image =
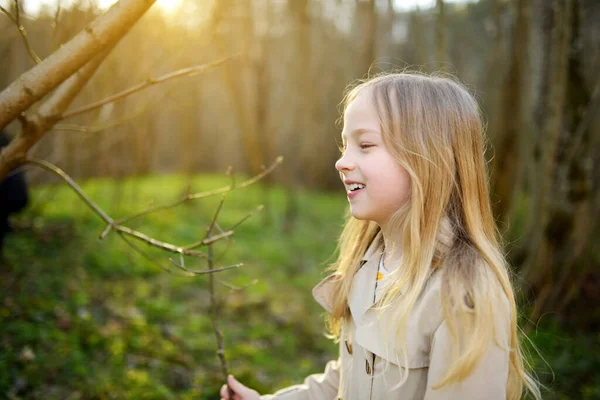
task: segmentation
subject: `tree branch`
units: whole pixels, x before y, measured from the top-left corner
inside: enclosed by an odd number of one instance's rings
[[[87,112],[100,107],[106,104],[115,102],[121,100],[134,93],[145,89],[151,86],[162,83],[172,79],[187,76],[192,76],[206,70],[220,65],[226,62],[236,56],[231,56],[211,63],[185,68],[163,75],[157,78],[147,78],[147,80],[106,98],[71,111],[64,113],[60,119],[64,119]]]
[[[62,83],[52,95],[41,105],[39,109],[30,116],[22,116],[23,129],[0,153],[0,180],[13,168],[20,164],[24,159],[28,151],[44,134],[49,129],[53,126],[63,112],[79,93],[83,87],[95,72],[108,53],[109,49],[107,49]],[[2,113],[1,100],[0,98],[0,114]]]
[[[183,248],[183,247],[160,241],[157,240],[140,232],[118,224],[87,196],[83,191],[66,173],[56,166],[42,160],[29,158],[24,161],[32,164],[52,172],[66,182],[89,207],[107,224],[107,229],[112,229],[120,233],[128,235],[160,249],[174,253],[198,257],[206,257],[204,253]]]
[[[13,17],[4,7],[0,6],[0,10],[9,17],[16,26],[24,42],[26,48],[29,54],[36,64],[40,64],[41,60],[37,55],[31,46],[28,39],[27,33],[25,29],[22,25],[20,21],[20,8],[18,0],[14,0],[15,5],[16,9],[16,17]]]
[[[0,93],[0,129],[2,129],[32,105],[89,62],[101,52],[112,46],[124,35],[156,0],[120,0],[103,15],[97,18],[83,30],[67,43],[34,67],[22,75]]]
[[[186,195],[182,198],[167,204],[151,207],[139,213],[117,220],[116,223],[124,223],[157,211],[169,209],[184,203],[187,201],[210,197],[230,191],[247,187],[270,173],[279,165],[283,162],[283,157],[279,156],[270,166],[260,173],[244,182],[239,185],[231,185],[210,191]]]

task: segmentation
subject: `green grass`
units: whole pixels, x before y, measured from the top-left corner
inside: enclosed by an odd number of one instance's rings
[[[36,188],[32,208],[16,221],[31,224],[31,228],[19,230],[5,242],[5,264],[0,272],[0,393],[8,398],[83,399],[139,398],[144,399],[215,399],[222,382],[209,309],[208,277],[187,276],[169,267],[169,254],[137,243],[156,263],[141,257],[112,231],[104,241],[97,239],[105,225],[64,185]],[[302,380],[309,374],[321,371],[327,360],[336,356],[336,346],[324,336],[323,312],[310,295],[311,288],[324,276],[324,268],[332,261],[346,203],[343,193],[298,192],[298,217],[291,234],[282,233],[286,196],[279,186],[267,191],[257,185],[228,194],[218,223],[226,229],[263,202],[266,209],[239,227],[232,240],[214,245],[220,266],[243,262],[244,267],[220,273],[215,278],[230,285],[242,286],[259,281],[242,291],[232,292],[220,283],[217,288],[223,302],[220,319],[231,373],[263,394]],[[599,335],[572,336],[550,319],[532,338],[557,373],[552,398],[598,398],[598,377],[599,361],[592,356],[600,346]],[[85,182],[83,189],[115,219],[177,198],[186,191],[187,179],[175,175],[119,181],[97,180]],[[216,196],[132,221],[128,226],[170,243],[185,244],[201,239],[219,200]],[[201,176],[192,181],[193,191],[209,190],[229,183],[219,176]],[[187,259],[187,267],[207,268],[200,260]],[[542,372],[541,359],[533,357],[534,364]],[[165,272],[157,263],[171,271]]]
[[[4,351],[0,357],[0,392],[30,398],[215,398],[222,382],[216,350],[216,342],[209,313],[208,276],[187,276],[169,267],[169,254],[138,243],[154,260],[173,272],[166,272],[134,251],[112,232],[103,242],[97,238],[105,226],[66,186],[40,188],[34,191],[34,203],[42,202],[43,210],[35,215],[30,212],[19,219],[32,222],[32,229],[18,232],[7,240],[5,257],[10,267],[4,270],[0,334]],[[261,392],[299,380],[321,368],[324,362],[335,354],[335,346],[323,336],[324,325],[320,308],[309,296],[311,287],[323,276],[325,263],[333,254],[345,204],[343,196],[319,195],[300,192],[298,196],[300,215],[291,234],[281,233],[285,195],[280,187],[267,192],[256,186],[229,193],[219,219],[220,224],[225,230],[263,202],[267,208],[239,227],[230,243],[221,242],[214,246],[221,267],[243,261],[244,267],[215,275],[218,280],[238,287],[259,281],[242,291],[232,292],[222,284],[216,287],[223,301],[221,321],[231,372]],[[170,176],[138,179],[117,183],[105,180],[89,181],[83,185],[85,192],[114,218],[121,217],[155,204],[169,202],[184,193],[187,183],[184,178]],[[219,196],[153,214],[128,224],[160,240],[178,244],[190,243],[202,237],[219,200]],[[215,188],[229,183],[221,177],[203,176],[192,183],[194,192]],[[187,258],[188,268],[205,269],[205,261]]]

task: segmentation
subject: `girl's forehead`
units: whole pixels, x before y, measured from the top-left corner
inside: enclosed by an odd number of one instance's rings
[[[351,101],[346,108],[344,114],[344,131],[349,130],[349,131],[361,128],[366,129],[379,129],[379,118],[375,107],[373,104],[371,96],[367,93],[361,92],[358,96]]]

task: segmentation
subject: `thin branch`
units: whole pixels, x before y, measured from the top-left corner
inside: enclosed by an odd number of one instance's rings
[[[170,269],[165,267],[161,264],[153,259],[138,247],[123,234],[119,232],[119,236],[124,240],[126,244],[145,259],[161,269],[169,273],[173,273]]]
[[[245,289],[258,283],[258,279],[254,279],[254,280],[247,284],[243,286],[239,287],[220,281],[219,283],[228,289],[232,292],[237,292],[245,290]]]
[[[176,78],[195,75],[206,70],[221,65],[236,56],[232,56],[210,63],[178,70],[161,76],[157,78],[148,78],[147,80],[106,98],[71,111],[64,113],[60,119],[64,119],[87,112],[94,109],[101,107],[106,104],[115,102],[121,100],[134,93],[142,90],[154,85],[166,82],[167,81]]]
[[[113,222],[112,218],[107,215],[98,205],[91,200],[75,182],[74,180],[61,169],[54,165],[43,160],[39,160],[34,158],[27,158],[26,162],[37,166],[47,170],[53,173],[66,182],[80,198],[82,200],[105,222],[108,224],[112,224]]]
[[[225,200],[226,195],[225,192],[222,196],[220,201],[214,213],[210,223],[208,227],[207,228],[205,236],[203,240],[206,240],[210,235],[215,225],[218,218],[218,216],[221,210]],[[189,192],[188,190],[188,194],[189,196]]]
[[[11,21],[15,24],[24,42],[26,48],[29,54],[36,64],[40,64],[41,60],[37,55],[31,46],[28,39],[27,33],[25,29],[20,22],[20,16],[19,5],[17,0],[15,0],[16,6],[16,18],[7,10],[4,7],[0,6],[0,11],[7,15]]]
[[[90,24],[68,42],[31,69],[23,74],[0,93],[0,129],[2,129],[40,99],[56,88],[60,84],[95,58],[98,54],[111,47],[123,37],[135,23],[156,0],[121,0],[104,14],[98,17]]]
[[[184,271],[195,275],[210,274],[220,272],[231,269],[238,268],[243,266],[243,263],[240,263],[220,268],[209,269],[205,270],[191,270],[185,267],[184,265],[176,263],[172,258],[169,258],[171,264],[178,268],[183,270]]]
[[[244,188],[254,183],[270,173],[280,164],[283,162],[283,157],[279,155],[273,164],[260,173],[237,186],[233,186],[231,185],[210,191],[187,195],[180,199],[167,204],[151,207],[139,213],[117,220],[116,223],[121,224],[151,213],[172,208],[191,200],[195,200],[209,197],[228,192],[234,190]]]
[[[3,12],[18,28],[18,24],[17,21],[11,13],[2,6],[0,4],[0,11]]]
[[[87,64],[72,75],[59,86],[38,109],[27,116],[21,115],[23,130],[0,153],[0,179],[5,176],[8,171],[21,163],[26,156],[30,148],[37,143],[46,132],[53,126],[57,119],[67,108],[89,80],[112,48],[111,46],[99,54]],[[2,107],[3,101],[0,93],[0,119],[3,111]]]
[[[53,51],[57,49],[58,47],[57,37],[58,25],[61,9],[61,0],[57,0],[57,8],[53,19],[52,26],[53,31],[52,32],[52,45]]]
[[[170,88],[162,93],[162,95],[140,106],[130,114],[118,119],[106,123],[88,126],[75,124],[56,124],[50,131],[65,131],[85,133],[93,134],[122,124],[125,122],[132,120],[144,114],[153,109],[153,107],[162,104],[163,100],[169,96],[174,90],[174,88]]]
[[[262,211],[264,208],[264,206],[263,205],[259,205],[258,207],[253,210],[244,217],[230,228],[230,230],[234,230],[238,227],[244,222],[251,217],[257,213]]]
[[[210,307],[212,323],[217,342],[218,349],[217,352],[220,362],[222,375],[226,383],[228,381],[229,370],[225,353],[223,335],[219,326],[219,306],[215,289],[215,278],[213,274],[209,274]],[[213,245],[208,245],[207,253],[208,255],[208,271],[214,269],[213,264]],[[234,399],[234,392],[228,385],[229,398]],[[215,224],[211,224],[207,230],[207,235],[210,235],[211,231]]]
[[[17,27],[23,39],[25,45],[29,54],[36,63],[37,64],[41,64],[41,59],[37,55],[30,44],[26,31],[20,20],[20,8],[18,0],[14,0],[15,5],[16,9],[16,21]]]
[[[203,239],[185,246],[183,246],[184,249],[189,250],[202,246],[205,246],[210,245],[219,240],[222,239],[226,238],[233,235],[234,231],[233,230],[229,230],[220,234]]]
[[[147,235],[116,223],[96,204],[86,195],[83,191],[66,173],[56,166],[42,160],[29,158],[24,161],[30,163],[47,170],[58,176],[66,182],[77,194],[107,225],[108,230],[112,229],[116,231],[133,237],[155,247],[174,253],[198,257],[205,257],[205,253],[189,250],[182,247],[173,245],[165,242],[159,241]]]

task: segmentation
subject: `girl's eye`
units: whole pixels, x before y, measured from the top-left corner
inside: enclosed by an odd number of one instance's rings
[[[375,146],[373,144],[365,143],[361,143],[360,146],[360,148],[364,150],[365,149],[367,149],[370,148]]]

